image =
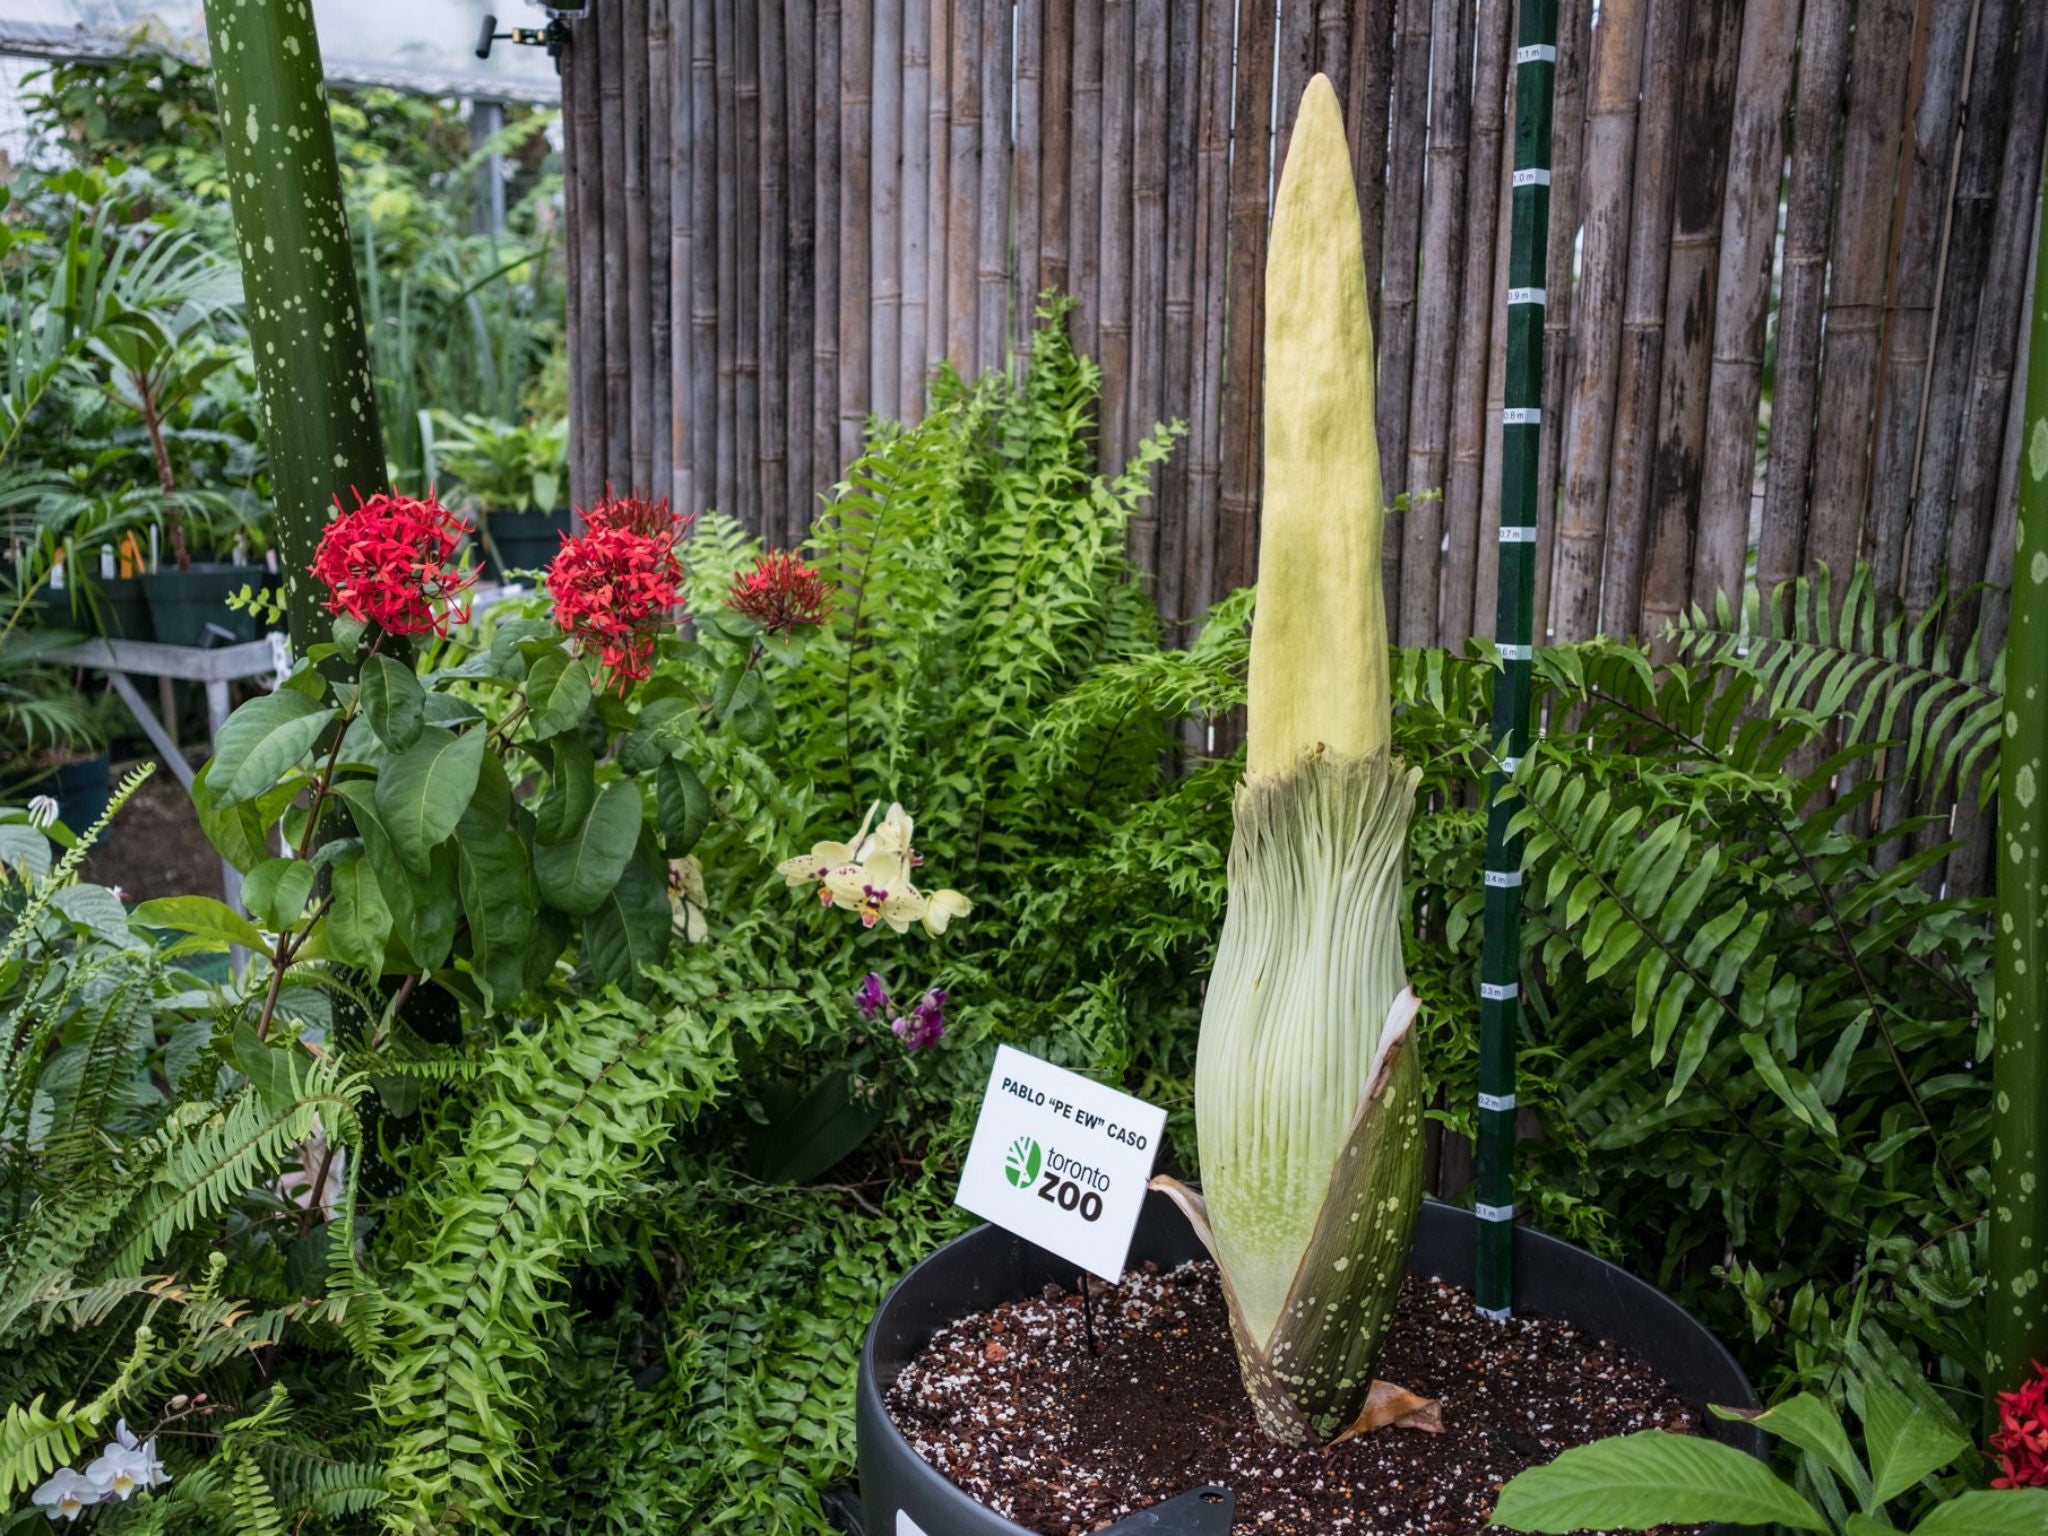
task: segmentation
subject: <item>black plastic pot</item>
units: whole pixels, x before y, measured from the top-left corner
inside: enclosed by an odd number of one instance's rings
[[[550,512],[492,513],[485,518],[483,532],[493,574],[501,575],[507,570],[546,570],[561,547],[562,535],[572,532],[573,513],[569,508]]]
[[[148,642],[156,636],[142,577],[99,579],[94,608],[94,629],[109,638]]]
[[[70,830],[81,833],[91,827],[106,810],[111,798],[111,767],[109,754],[103,751],[90,758],[53,767],[24,785],[20,794],[25,800],[42,794],[58,801],[58,819]]]
[[[971,1314],[1034,1294],[1050,1281],[1072,1284],[1076,1267],[994,1226],[982,1226],[939,1249],[910,1272],[882,1302],[862,1351],[857,1392],[857,1437],[861,1500],[866,1536],[911,1536],[912,1527],[928,1536],[1029,1536],[1025,1529],[979,1504],[916,1454],[887,1415],[882,1395],[938,1329]],[[1693,1405],[1756,1406],[1755,1396],[1741,1369],[1717,1340],[1678,1305],[1641,1280],[1568,1243],[1518,1226],[1513,1247],[1518,1309],[1526,1314],[1564,1319],[1642,1359]],[[1409,1271],[1464,1281],[1472,1271],[1477,1223],[1471,1212],[1431,1201],[1421,1211]],[[1166,1267],[1207,1256],[1186,1220],[1164,1195],[1147,1198],[1128,1262],[1151,1259]],[[1143,1527],[1162,1536],[1209,1536],[1214,1522],[1190,1499],[1187,1518],[1169,1526],[1153,1518]],[[1760,1456],[1764,1442],[1758,1431],[1707,1416],[1708,1434]],[[1134,1536],[1147,1511],[1109,1529]]]
[[[158,643],[195,647],[207,644],[209,628],[223,632],[213,637],[216,644],[248,642],[259,637],[256,617],[247,610],[230,610],[226,599],[246,585],[260,590],[270,578],[261,566],[195,562],[183,572],[170,565],[140,578]]]

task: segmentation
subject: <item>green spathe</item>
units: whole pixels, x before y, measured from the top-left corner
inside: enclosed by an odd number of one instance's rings
[[[1222,1270],[1242,1372],[1263,1429],[1281,1443],[1327,1442],[1434,1408],[1371,1377],[1403,1274],[1421,1194],[1423,1106],[1401,943],[1402,875],[1416,776],[1392,756],[1386,625],[1378,570],[1383,506],[1373,426],[1372,346],[1358,214],[1344,129],[1330,82],[1318,75],[1305,91],[1278,196],[1266,280],[1266,465],[1258,598],[1251,643],[1246,778],[1235,799],[1226,920],[1205,1001],[1197,1063],[1196,1105],[1204,1194],[1159,1181],[1188,1212]]]

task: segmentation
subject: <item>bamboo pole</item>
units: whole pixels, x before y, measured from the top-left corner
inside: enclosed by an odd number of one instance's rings
[[[740,516],[742,466],[739,456],[738,367],[740,298],[739,252],[748,227],[741,224],[739,199],[738,52],[735,0],[714,0],[714,68],[717,90],[717,227],[719,231],[716,297],[713,310],[716,324],[716,459],[715,506],[729,516]]]
[[[1658,422],[1639,630],[1661,655],[1664,629],[1687,607],[1706,425],[1707,379],[1711,358],[1721,209],[1726,185],[1728,132],[1741,27],[1742,0],[1695,0],[1689,12],[1679,114],[1680,159],[1675,182],[1659,391]]]
[[[629,215],[626,181],[626,116],[624,100],[625,13],[615,4],[598,12],[600,129],[603,159],[599,170],[603,229],[603,366],[605,413],[603,476],[607,479],[630,476],[633,434],[631,378],[632,349],[629,283]]]
[[[1072,102],[1067,192],[1069,213],[1068,249],[1074,307],[1071,329],[1074,345],[1085,357],[1100,358],[1099,291],[1101,223],[1102,91],[1102,6],[1094,0],[1077,0],[1074,12],[1072,59]]]
[[[669,11],[670,254],[669,317],[671,483],[668,490],[673,507],[686,512],[696,507],[692,434],[693,420],[691,352],[691,324],[694,293],[695,230],[691,12],[690,0],[659,0]]]
[[[1380,297],[1384,255],[1387,163],[1394,64],[1395,0],[1351,0],[1347,126],[1352,140],[1354,180],[1359,192],[1368,286],[1368,300],[1377,335],[1380,319]]]
[[[1277,107],[1273,126],[1275,181],[1276,187],[1294,124],[1291,104],[1298,102],[1315,69],[1317,41],[1315,8],[1318,0],[1277,0],[1278,12],[1275,41],[1275,84]]]
[[[1518,43],[1514,205],[1508,283],[1510,291],[1507,386],[1502,432],[1503,480],[1496,638],[1504,664],[1495,684],[1491,735],[1503,756],[1490,778],[1481,971],[1476,1213],[1479,1219],[1474,1290],[1480,1312],[1499,1319],[1512,1309],[1516,1060],[1519,1006],[1522,847],[1508,829],[1519,803],[1509,788],[1510,776],[1529,743],[1533,605],[1538,557],[1534,467],[1539,447],[1544,334],[1535,295],[1546,290],[1548,191],[1557,28],[1556,0],[1523,0]]]
[[[787,136],[790,124],[786,49],[780,0],[759,5],[759,208],[758,259],[760,282],[758,301],[759,363],[759,530],[768,542],[785,541],[792,519],[788,487],[790,458],[786,384],[787,328],[790,283],[787,270],[789,235]]]
[[[1137,438],[1164,414],[1166,354],[1165,335],[1167,134],[1134,129],[1130,264],[1132,345],[1121,449],[1127,455]],[[1133,124],[1164,124],[1167,120],[1168,21],[1165,0],[1136,0],[1133,12],[1132,93],[1128,108]],[[1128,527],[1127,546],[1160,600],[1172,589],[1177,603],[1178,569],[1170,578],[1162,576],[1162,497],[1147,498]],[[1162,612],[1172,613],[1162,600]]]
[[[1576,310],[1572,278],[1580,219],[1580,178],[1585,126],[1585,100],[1593,0],[1558,0],[1558,56],[1553,88],[1553,142],[1548,231],[1547,271],[1556,274],[1556,283],[1546,295],[1543,398],[1558,405],[1565,401],[1571,363],[1572,320]],[[1537,538],[1539,550],[1554,552],[1562,467],[1564,411],[1555,408],[1541,423],[1537,464]],[[1536,565],[1533,621],[1535,636],[1549,638],[1550,591],[1553,563],[1548,553]]]
[[[570,331],[569,354],[571,377],[571,496],[579,505],[593,501],[601,488],[604,471],[605,420],[603,302],[604,297],[602,159],[599,88],[599,23],[588,19],[574,29],[566,60],[565,99],[567,159],[566,201],[572,256],[572,285],[575,322]]]
[[[1201,330],[1194,358],[1197,373],[1192,422],[1186,450],[1188,462],[1184,602],[1191,618],[1199,618],[1221,595],[1218,584],[1218,506],[1223,445],[1224,361],[1230,159],[1229,146],[1235,18],[1234,0],[1202,0],[1196,148],[1195,266]],[[1206,729],[1189,722],[1188,745],[1199,750],[1206,745]]]
[[[789,307],[786,340],[786,428],[792,441],[788,457],[789,511],[783,538],[794,549],[807,538],[818,491],[813,440],[813,357],[818,259],[815,136],[821,129],[811,108],[816,93],[815,24],[813,0],[784,0],[784,41],[788,59],[786,85],[791,120],[788,126],[790,223],[789,238]]]
[[[928,253],[930,174],[931,0],[904,0],[903,47],[901,210],[901,296],[898,359],[897,409],[905,421],[917,421],[924,415],[926,351],[928,339]]]
[[[670,0],[635,0],[644,10],[648,88],[647,174],[649,189],[645,242],[648,254],[648,315],[651,458],[648,494],[672,496],[674,487],[672,364],[671,357],[671,285],[674,268],[671,157],[673,152]]]
[[[1565,417],[1561,472],[1563,491],[1556,533],[1549,631],[1560,643],[1589,639],[1598,629],[1605,548],[1614,415],[1627,285],[1638,103],[1647,16],[1647,0],[1604,0],[1588,69],[1588,108],[1579,199],[1583,229],[1579,275],[1573,302],[1574,343],[1568,395],[1553,402]]]
[[[904,284],[903,262],[904,0],[873,0],[872,81],[869,127],[872,159],[869,183],[870,327],[867,412],[890,419],[900,419],[901,351]]]
[[[947,358],[951,299],[948,276],[951,134],[952,7],[948,0],[923,0],[930,12],[932,75],[929,97],[927,184],[925,378],[929,379]]]
[[[1491,338],[1484,416],[1489,443],[1496,442],[1505,407],[1508,335],[1512,320],[1507,299],[1512,224],[1514,155],[1502,155],[1496,192],[1494,276],[1488,302]],[[1496,449],[1484,455],[1476,540],[1477,546],[1469,634],[1476,637],[1493,634],[1497,620],[1498,573],[1504,473],[1503,454]],[[1507,106],[1509,121],[1517,119],[1516,71],[1508,71]]]
[[[1066,292],[1070,288],[1068,193],[1072,117],[1074,0],[1039,0],[1043,11],[1043,87],[1041,95],[1039,269],[1035,278],[1036,293],[1051,289]]]
[[[1351,27],[1351,0],[1313,0],[1315,37],[1313,69],[1329,77],[1339,101],[1350,107]]]
[[[759,6],[744,0],[737,6],[735,115],[738,130],[736,180],[738,286],[733,297],[737,309],[735,379],[737,498],[728,511],[756,533],[765,532],[761,501],[762,478],[766,470],[761,432],[760,310],[762,281],[760,228],[762,218],[760,181],[761,139],[760,107]]]
[[[1790,97],[1800,8],[1797,0],[1761,0],[1745,10],[1729,154],[1728,191],[1723,208],[1712,364],[1709,375],[1706,451],[1691,590],[1692,601],[1710,611],[1722,593],[1739,606],[1748,550],[1755,471],[1755,445],[1781,172],[1783,119]]]
[[[834,477],[858,457],[863,441],[871,384],[869,331],[873,276],[870,225],[870,183],[872,171],[871,103],[874,0],[845,0],[841,10],[839,100],[840,128],[839,417],[838,448]]]
[[[1407,517],[1393,502],[1410,489],[1408,451],[1429,91],[1431,0],[1400,0],[1396,14],[1395,61],[1384,250],[1377,336],[1379,350],[1378,433],[1388,506],[1382,545],[1384,598],[1389,615],[1400,616]]]
[[[717,505],[719,436],[717,414],[720,271],[725,264],[721,251],[720,195],[718,113],[719,90],[715,72],[715,0],[691,0],[691,106],[692,142],[691,193],[694,255],[691,276],[690,319],[691,436],[695,500],[693,506]]]
[[[1476,60],[1465,215],[1466,247],[1453,371],[1450,453],[1445,479],[1443,572],[1437,600],[1437,643],[1459,650],[1472,630],[1476,572],[1480,551],[1480,511],[1489,431],[1487,397],[1495,331],[1492,321],[1502,300],[1500,267],[1503,143],[1514,6],[1511,0],[1479,0],[1475,22]]]
[[[817,0],[813,57],[814,306],[813,310],[812,429],[813,495],[820,500],[828,499],[845,466],[839,454],[840,325],[842,304],[841,243],[839,235],[842,158],[839,108],[843,19],[840,0]]]
[[[1998,797],[2005,856],[1998,859],[1996,1001],[1997,1038],[1991,1076],[1995,1106],[1983,1396],[1988,1418],[1999,1392],[2017,1390],[2038,1359],[2048,1358],[2048,1288],[2041,1283],[2044,1254],[2048,1254],[2048,1200],[2040,1199],[2040,1186],[2048,1177],[2048,1027],[2044,1027],[2040,979],[2048,960],[2048,843],[2034,827],[2038,789],[2048,776],[2048,582],[2029,575],[2013,588],[2007,688],[2008,714]],[[2034,307],[2026,414],[2030,441],[2048,439],[2048,304],[2037,294]],[[2048,545],[2048,476],[2023,475],[2018,524],[2019,546],[2037,553]]]
[[[1627,282],[1623,300],[1601,584],[1599,632],[1618,637],[1639,635],[1642,566],[1647,542],[1670,249],[1686,8],[1681,0],[1648,0],[1631,204]]]
[[[1045,161],[1043,139],[1045,53],[1044,0],[1017,0],[1013,165],[1015,203],[1012,269],[1009,285],[1014,341],[1020,364],[1030,355],[1042,256],[1042,210]]]
[[[1011,0],[983,0],[981,46],[981,142],[977,245],[979,288],[976,358],[980,372],[1004,365],[1009,332],[1008,293],[1011,265],[1010,226],[1010,131],[1013,49],[1013,16]]]
[[[1979,329],[1980,296],[1996,307],[1997,296],[1984,294],[2001,164],[2010,125],[2018,19],[2013,0],[1981,0],[1969,79],[1969,92],[1944,246],[1938,331],[1921,437],[1904,594],[1908,616],[1916,618],[1938,598],[1951,565],[1976,569],[1982,565],[1982,529],[1966,528],[1953,518],[1952,495]],[[1951,539],[1960,539],[1963,548],[1951,553]]]
[[[352,485],[367,497],[385,489],[385,458],[315,27],[310,6],[279,0],[212,0],[205,9],[216,93],[231,132],[224,135],[231,208],[249,302],[248,324],[276,502],[276,529],[285,562],[284,595],[297,653],[329,636],[328,616],[307,572],[336,496]],[[574,34],[583,45],[588,26]]]
[[[1996,202],[1996,219],[1985,278],[1978,340],[1958,459],[1948,584],[1955,596],[1950,635],[1960,643],[1978,621],[1980,595],[1972,589],[1989,576],[1987,551],[1993,549],[1998,496],[2019,342],[2026,323],[2025,290],[2035,214],[2028,193],[2040,182],[2044,123],[2048,121],[2048,7],[2028,6],[2023,9],[2015,77]]]
[[[1254,581],[1262,441],[1259,337],[1263,334],[1264,263],[1271,161],[1267,152],[1272,115],[1273,14],[1267,6],[1239,7],[1233,143],[1228,179],[1227,282],[1227,391],[1221,417],[1225,425],[1220,477],[1216,592],[1228,592]],[[1228,747],[1228,732],[1219,732],[1219,747]]]
[[[1100,442],[1101,464],[1107,473],[1125,462],[1131,437],[1133,173],[1134,139],[1133,87],[1134,35],[1133,0],[1102,0],[1102,170],[1100,224],[1098,357],[1103,370]],[[1142,565],[1149,570],[1154,554],[1134,540],[1133,547]]]
[[[1438,643],[1438,603],[1442,579],[1443,493],[1447,476],[1451,409],[1451,371],[1440,363],[1455,354],[1458,342],[1458,305],[1464,268],[1464,221],[1471,108],[1466,61],[1472,53],[1464,0],[1435,0],[1432,22],[1432,58],[1427,161],[1422,228],[1423,264],[1415,329],[1406,468],[1402,481],[1412,500],[1403,520],[1400,599],[1398,636],[1402,645],[1427,646]]]
[[[1757,554],[1757,585],[1765,600],[1801,569],[1809,476],[1814,454],[1822,321],[1836,157],[1845,130],[1840,108],[1849,53],[1849,0],[1806,0],[1799,53],[1789,194],[1781,263],[1781,294],[1777,333],[1777,363],[1770,415],[1769,456]]]
[[[1904,188],[1892,241],[1892,267],[1887,287],[1884,353],[1869,506],[1863,541],[1879,591],[1889,598],[1900,592],[1909,527],[1912,469],[1929,366],[1936,283],[1974,0],[1930,0],[1924,23],[1928,33],[1917,51],[1913,122],[1905,150]]]
[[[978,58],[981,0],[951,0],[950,125],[947,263],[948,316],[947,353],[954,366],[969,378],[975,374],[979,334],[977,264],[979,243],[977,216],[980,202],[981,98],[982,73]]]
[[[1166,128],[1164,372],[1160,417],[1184,422],[1194,419],[1197,383],[1197,308],[1200,280],[1196,265],[1199,211],[1196,187],[1200,102],[1201,6],[1180,7],[1168,20],[1164,116]],[[1162,527],[1156,592],[1168,642],[1180,643],[1192,612],[1187,586],[1189,527],[1189,455],[1184,441],[1161,469],[1158,497]]]
[[[1914,0],[1862,0],[1857,11],[1837,182],[1835,224],[1829,261],[1822,369],[1812,472],[1805,510],[1805,568],[1826,567],[1838,577],[1832,586],[1838,602],[1857,557],[1870,481],[1872,419],[1876,404],[1884,310],[1885,279],[1914,28]]]
[[[627,324],[628,479],[634,490],[644,492],[653,485],[654,398],[652,345],[655,329],[652,300],[649,151],[650,79],[647,0],[631,0],[618,9],[622,38],[622,132],[624,155],[621,179],[625,243],[624,272]]]

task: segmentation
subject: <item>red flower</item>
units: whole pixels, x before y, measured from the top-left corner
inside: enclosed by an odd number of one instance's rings
[[[798,628],[821,625],[832,615],[828,585],[817,571],[803,564],[794,553],[772,551],[757,558],[753,572],[734,576],[726,602],[730,610],[761,625],[766,631],[788,635]]]
[[[587,654],[595,655],[620,685],[649,676],[658,635],[674,624],[684,572],[674,547],[688,522],[675,518],[664,499],[607,498],[582,515],[587,532],[564,541],[548,572],[556,624]]]
[[[2001,1429],[1990,1437],[1990,1445],[1999,1455],[2004,1475],[1992,1481],[1995,1488],[2048,1488],[2048,1368],[2035,1362],[2035,1377],[2014,1392],[2000,1393],[1998,1401]]]
[[[450,620],[466,622],[469,610],[453,601],[475,580],[452,563],[460,537],[471,527],[438,503],[431,491],[424,500],[393,494],[377,494],[353,511],[342,511],[336,498],[337,516],[325,527],[310,572],[328,588],[328,611],[378,626],[393,635],[446,634]]]

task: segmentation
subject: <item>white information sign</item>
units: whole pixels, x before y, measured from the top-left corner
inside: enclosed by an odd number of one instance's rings
[[[956,1199],[962,1207],[1111,1282],[1120,1280],[1165,1124],[1166,1112],[1141,1100],[1003,1045],[996,1057]]]

